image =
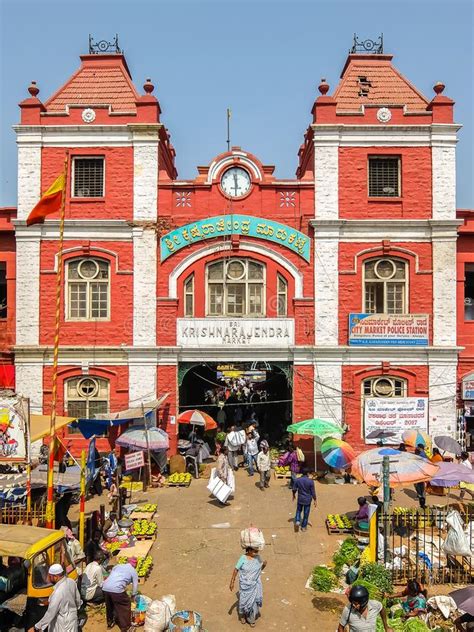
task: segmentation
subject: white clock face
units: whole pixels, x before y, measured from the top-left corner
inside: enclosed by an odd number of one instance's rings
[[[225,194],[233,198],[240,198],[247,194],[251,187],[251,180],[249,174],[245,169],[238,167],[232,167],[224,173],[221,179],[221,187]]]

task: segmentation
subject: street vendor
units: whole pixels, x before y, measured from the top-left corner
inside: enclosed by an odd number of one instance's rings
[[[425,614],[427,606],[427,592],[419,581],[415,579],[408,581],[406,587],[399,593],[391,595],[392,598],[407,598],[401,602],[401,605],[407,618],[414,617]]]
[[[103,532],[104,538],[108,541],[113,540],[117,535],[120,529],[117,520],[117,514],[114,512],[110,512],[109,517],[105,520],[103,528]]]
[[[66,547],[68,552],[71,559],[76,565],[81,562],[85,559],[85,555],[80,543],[74,535],[71,529],[67,527],[61,528],[64,530],[66,538]]]
[[[113,568],[109,576],[104,582],[102,586],[106,607],[106,615],[107,625],[110,629],[116,623],[120,629],[120,632],[128,632],[131,625],[131,600],[126,591],[127,587],[132,583],[132,599],[138,594],[138,576],[136,570],[137,562],[137,558],[129,558],[127,563],[123,564],[116,564]]]
[[[349,512],[345,515],[351,520],[358,526],[360,526],[360,523],[367,523],[362,527],[368,529],[369,509],[369,505],[365,497],[362,496],[357,499],[358,506],[358,510],[351,512]]]

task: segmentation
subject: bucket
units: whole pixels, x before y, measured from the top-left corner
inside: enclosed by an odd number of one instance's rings
[[[172,617],[168,629],[169,631],[182,632],[200,632],[201,630],[202,618],[200,614],[195,611],[177,611]]]

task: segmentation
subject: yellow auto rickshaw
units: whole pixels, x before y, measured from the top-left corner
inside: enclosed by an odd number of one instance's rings
[[[0,525],[0,630],[8,630],[7,624],[29,629],[42,617],[47,607],[48,598],[54,588],[48,577],[48,568],[55,563],[60,563],[69,577],[77,580],[77,570],[67,551],[64,531],[21,525]],[[15,617],[8,616],[13,612]]]

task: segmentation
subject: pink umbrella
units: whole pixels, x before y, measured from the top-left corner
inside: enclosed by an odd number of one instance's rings
[[[461,482],[474,484],[474,471],[460,464],[447,462],[440,462],[436,464],[439,466],[439,470],[431,481],[431,485],[439,487],[452,487],[457,485]]]

